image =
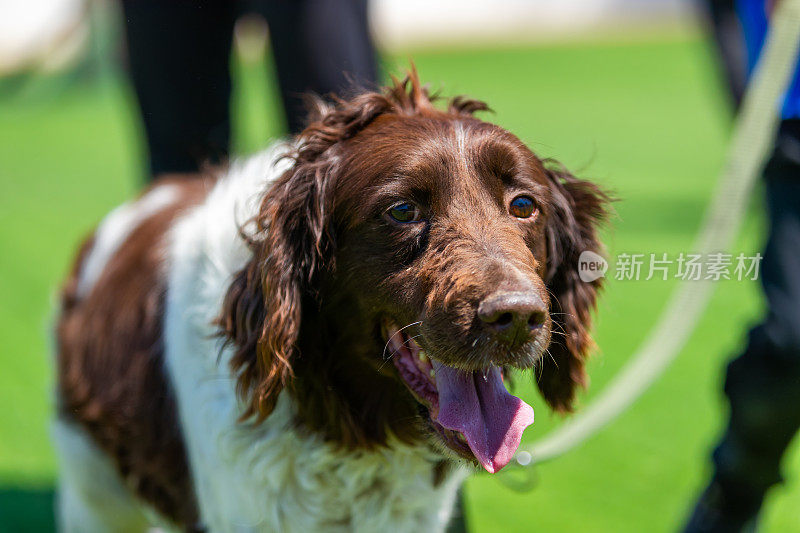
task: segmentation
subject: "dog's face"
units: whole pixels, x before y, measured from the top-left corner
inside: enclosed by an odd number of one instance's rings
[[[506,394],[502,382],[502,367],[532,368],[544,354],[551,338],[550,299],[544,280],[546,273],[546,219],[552,200],[545,169],[534,155],[511,134],[495,126],[470,118],[385,116],[377,119],[344,149],[346,156],[336,193],[337,244],[335,293],[351,295],[357,311],[350,318],[365,326],[380,340],[381,352],[372,354],[376,365],[394,370],[408,389],[434,433],[448,447],[469,458],[475,456],[491,471],[506,460],[504,441],[517,442],[523,428],[534,420],[529,406]],[[475,395],[491,394],[492,408],[468,401]],[[442,398],[443,391],[463,407],[458,411]]]
[[[550,299],[544,280],[546,273],[546,219],[552,200],[545,169],[534,155],[511,134],[495,126],[472,119],[410,117],[384,117],[366,129],[355,142],[364,149],[350,150],[337,192],[337,217],[340,227],[336,257],[337,275],[349,285],[344,291],[355,295],[373,325],[381,324],[391,334],[404,327],[395,338],[383,340],[391,346],[396,339],[416,337],[432,359],[466,371],[480,371],[492,366],[532,367],[541,356],[549,342],[552,324],[548,312]]]
[[[240,277],[242,288],[233,285],[227,305],[252,320],[260,336],[240,335],[230,326],[228,333],[239,347],[242,393],[251,388],[268,403],[294,370],[296,395],[308,403],[315,380],[320,390],[342,387],[334,399],[351,407],[331,409],[331,396],[323,401],[329,417],[345,418],[347,424],[366,425],[384,422],[396,434],[411,426],[413,438],[422,439],[448,454],[476,460],[491,473],[503,467],[513,456],[525,427],[534,421],[532,408],[507,392],[503,382],[510,368],[531,369],[547,401],[558,410],[570,409],[575,387],[584,383],[583,359],[590,343],[588,330],[597,284],[583,284],[577,277],[577,256],[586,249],[600,251],[593,225],[602,218],[605,197],[592,185],[547,167],[511,133],[470,116],[480,103],[456,100],[448,112],[436,111],[412,80],[412,91],[405,102],[394,87],[394,100],[384,95],[345,104],[337,124],[331,111],[305,133],[314,153],[300,151],[294,170],[288,172],[264,202],[265,256]],[[256,309],[245,299],[247,277],[259,282],[266,307]],[[243,346],[270,358],[265,373],[250,369]],[[394,108],[394,112],[374,111],[367,121],[364,110],[379,104]],[[370,413],[371,402],[387,412],[378,417],[357,414],[360,409]],[[294,365],[286,341],[301,352]],[[228,316],[229,326],[243,320]],[[286,359],[285,370],[273,363]]]

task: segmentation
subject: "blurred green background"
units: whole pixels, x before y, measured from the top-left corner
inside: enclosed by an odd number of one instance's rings
[[[720,169],[731,124],[727,98],[717,78],[714,54],[703,38],[690,32],[662,32],[625,43],[602,38],[564,44],[482,49],[413,50],[385,58],[387,72],[398,72],[413,58],[424,80],[447,95],[467,94],[487,101],[496,113],[485,116],[519,135],[540,155],[558,158],[581,176],[592,178],[618,195],[617,216],[607,234],[609,253],[678,253],[689,249]],[[0,531],[50,531],[56,463],[48,440],[48,420],[52,412],[51,320],[54,297],[79,240],[109,209],[133,195],[144,181],[140,126],[123,76],[115,68],[102,73],[4,81],[0,84],[0,406]],[[723,363],[741,347],[747,327],[757,320],[762,305],[756,282],[723,281],[691,340],[667,374],[617,422],[578,450],[537,469],[538,487],[525,494],[515,493],[486,474],[470,479],[466,491],[468,521],[475,531],[676,531],[708,474],[708,453],[721,428],[725,408],[720,395]],[[593,383],[581,402],[587,403],[619,369],[655,321],[674,281],[610,281],[601,303],[596,331],[599,348],[589,368]],[[283,130],[271,65],[268,60],[236,64],[236,152],[243,155],[257,150]],[[763,515],[763,531],[800,531],[800,456],[796,444],[786,462],[790,482],[772,492]],[[734,250],[753,255],[761,246],[760,196],[755,196]],[[537,421],[526,433],[526,442],[540,438],[559,423],[528,384],[518,386],[537,411]]]

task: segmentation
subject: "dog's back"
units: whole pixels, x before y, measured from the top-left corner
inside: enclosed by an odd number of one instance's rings
[[[176,417],[174,399],[163,369],[164,344],[162,335],[166,279],[165,258],[168,230],[179,215],[201,201],[210,187],[210,178],[161,181],[137,199],[112,211],[84,244],[63,289],[57,333],[57,385],[58,419],[55,430],[62,466],[61,514],[63,523],[87,529],[128,528],[142,519],[135,508],[127,509],[127,491],[132,490],[165,516],[177,518],[181,524],[196,523],[197,514],[184,447]],[[106,524],[89,524],[87,516],[68,517],[89,503],[82,500],[102,498],[108,508]]]

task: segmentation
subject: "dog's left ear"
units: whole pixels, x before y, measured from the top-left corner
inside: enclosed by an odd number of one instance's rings
[[[546,284],[551,294],[551,310],[554,335],[548,350],[553,359],[545,357],[536,373],[538,386],[548,404],[559,413],[572,411],[577,387],[586,387],[587,379],[584,367],[587,356],[594,344],[590,335],[591,317],[602,282],[602,278],[589,282],[582,281],[579,276],[578,263],[580,254],[585,251],[602,254],[603,247],[598,238],[598,227],[607,217],[610,197],[594,184],[577,178],[553,162],[546,162],[552,197],[547,225],[548,254]]]

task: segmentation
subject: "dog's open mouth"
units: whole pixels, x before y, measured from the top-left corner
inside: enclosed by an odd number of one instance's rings
[[[445,444],[459,455],[476,460],[490,473],[498,472],[511,460],[519,445],[524,429],[534,422],[533,409],[522,400],[510,394],[505,388],[501,369],[494,365],[479,371],[468,372],[445,365],[429,357],[412,338],[392,324],[384,327],[387,340],[387,351],[406,385],[415,397],[427,410],[432,424]]]

